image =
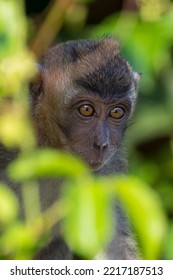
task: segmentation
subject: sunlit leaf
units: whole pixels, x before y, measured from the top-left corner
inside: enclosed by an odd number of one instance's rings
[[[16,51],[20,51],[24,46],[25,45],[26,33],[26,20],[24,16],[23,1],[21,0],[16,1],[12,0],[1,0],[0,3],[0,58],[14,54]]]
[[[141,16],[144,20],[149,21],[154,21],[160,18],[163,13],[168,9],[169,5],[169,1],[167,0],[164,1],[160,0],[149,0],[147,1],[141,1],[140,10]]]
[[[17,216],[18,212],[18,202],[16,197],[11,190],[4,185],[0,183],[0,225],[6,225],[13,221]]]
[[[86,167],[83,162],[69,154],[59,151],[51,149],[43,149],[41,150],[37,150],[32,152],[32,153],[21,156],[10,165],[9,170],[9,174],[12,179],[16,181],[20,181],[31,180],[36,178],[45,177],[50,177],[65,176],[74,177],[83,175],[87,175],[88,172]]]
[[[33,255],[34,250],[37,246],[38,239],[37,236],[34,231],[29,227],[23,224],[18,222],[13,225],[7,229],[5,233],[1,235],[0,239],[0,243],[1,253],[2,254],[7,256],[7,258],[16,259],[30,259]]]
[[[19,94],[23,86],[23,83],[27,81],[33,77],[36,72],[36,68],[34,63],[34,59],[32,55],[27,51],[20,51],[20,53],[16,52],[13,56],[9,56],[5,58],[4,57],[0,63],[0,95],[10,95]]]
[[[0,134],[1,142],[5,145],[10,148],[13,147],[19,147],[17,146],[28,148],[33,147],[35,141],[32,130],[31,123],[26,115],[26,113],[28,109],[25,105],[21,106],[21,104],[13,104],[13,106],[8,106],[8,105],[4,103],[3,110],[2,109],[0,105],[1,112],[2,111],[0,115]]]
[[[19,93],[22,87],[24,82],[32,77],[36,71],[35,69],[33,56],[30,52],[26,50],[26,32],[27,30],[26,19],[24,15],[24,10],[23,1],[21,0],[16,1],[12,0],[4,1],[6,0],[1,0],[0,3],[0,95],[12,94]]]
[[[69,29],[73,29],[75,31],[81,30],[84,26],[87,16],[87,7],[83,5],[72,5],[68,8],[66,16],[66,22],[65,22]]]
[[[97,181],[93,181],[83,178],[83,180],[78,182],[78,185],[73,185],[70,187],[66,188],[65,197],[66,203],[69,208],[69,213],[66,218],[63,225],[63,232],[66,240],[69,245],[76,254],[81,257],[90,259],[94,257],[105,245],[111,237],[112,230],[113,224],[111,220],[112,214],[111,204],[110,200],[110,196],[105,191],[105,186]]]

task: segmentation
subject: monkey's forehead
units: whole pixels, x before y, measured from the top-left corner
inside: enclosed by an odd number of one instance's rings
[[[119,55],[118,55],[112,59],[104,60],[98,65],[93,64],[88,68],[86,68],[85,72],[80,72],[80,68],[84,66],[82,65],[79,66],[78,72],[76,78],[74,75],[73,79],[73,84],[81,87],[87,90],[98,93],[101,97],[106,98],[108,97],[113,98],[116,92],[119,96],[123,96],[129,91],[133,83],[133,75],[131,69],[125,60]]]
[[[46,55],[49,59],[53,56],[55,59],[59,60],[59,63],[64,65],[67,64],[75,62],[94,53],[95,54],[101,52],[108,54],[112,54],[115,55],[120,52],[119,51],[119,45],[118,40],[111,37],[104,37],[106,38],[98,39],[92,39],[68,41],[67,42],[58,44],[54,47],[50,49],[49,50]]]
[[[61,69],[63,73],[62,78],[76,86],[80,87],[88,91],[88,90],[97,93],[105,98],[110,97],[115,95],[115,92],[121,95],[125,94],[130,89],[133,82],[133,77],[132,70],[128,63],[121,55],[119,51],[119,45],[116,39],[109,38],[105,38],[98,40],[83,40],[73,41],[61,44],[60,44],[49,50],[44,60],[44,66],[49,70],[56,76],[57,72],[57,80]]]
[[[85,61],[90,63],[94,63],[96,64],[100,63],[103,59],[106,60],[119,54],[119,45],[117,40],[112,38],[106,38],[102,39],[96,40],[89,39],[91,40],[82,40],[70,41],[63,43],[58,44],[47,51],[41,61],[41,65],[42,63],[46,68],[59,67],[63,68],[67,68],[72,64],[76,64],[81,63]]]

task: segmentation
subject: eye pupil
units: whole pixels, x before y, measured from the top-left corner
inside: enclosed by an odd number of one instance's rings
[[[124,115],[124,110],[122,108],[118,107],[115,108],[110,111],[110,116],[115,119],[119,119],[123,117]]]
[[[78,109],[79,113],[83,116],[89,117],[93,115],[94,113],[94,108],[90,105],[85,104],[85,105],[80,106]]]

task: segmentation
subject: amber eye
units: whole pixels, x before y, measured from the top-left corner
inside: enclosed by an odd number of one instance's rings
[[[115,119],[119,119],[123,117],[125,112],[124,111],[121,107],[117,107],[113,108],[110,112],[110,116]]]
[[[78,108],[79,113],[83,116],[88,117],[93,116],[94,112],[95,112],[93,107],[90,105],[86,105],[88,104],[84,105],[83,105]]]

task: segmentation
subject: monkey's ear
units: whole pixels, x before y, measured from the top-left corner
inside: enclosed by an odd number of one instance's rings
[[[43,86],[42,88],[43,80],[43,75],[44,69],[42,65],[40,64],[35,65],[37,66],[37,72],[35,76],[31,82],[29,86],[30,91],[30,95],[32,102],[36,102],[41,96],[43,92]]]
[[[138,83],[138,82],[140,79],[142,75],[142,73],[137,72],[133,72],[133,76],[136,83]]]
[[[138,83],[142,75],[142,73],[137,72],[133,72],[133,75],[136,88],[138,85]]]

